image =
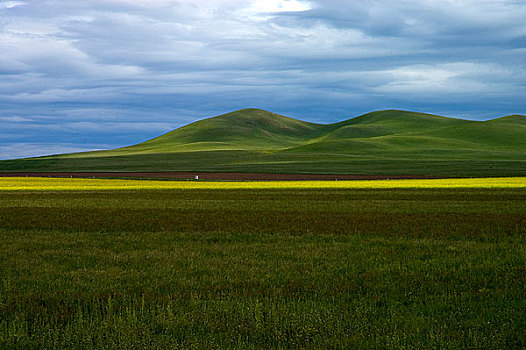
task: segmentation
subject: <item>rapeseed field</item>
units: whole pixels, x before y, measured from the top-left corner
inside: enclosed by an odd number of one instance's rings
[[[432,179],[407,179],[385,180],[356,180],[334,181],[198,181],[178,181],[101,179],[53,178],[16,177],[0,178],[0,191],[18,190],[23,191],[68,191],[91,190],[120,190],[131,189],[135,190],[188,189],[298,189],[315,189],[319,188],[344,189],[377,189],[430,188],[526,188],[526,177],[482,178]]]

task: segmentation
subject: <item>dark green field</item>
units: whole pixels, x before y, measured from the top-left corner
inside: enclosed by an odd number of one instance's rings
[[[526,176],[526,116],[516,115],[485,121],[471,121],[413,112],[392,110],[374,112],[333,124],[316,124],[294,119],[257,109],[245,109],[216,117],[201,120],[140,144],[113,150],[60,155],[16,160],[0,161],[0,171],[155,171],[245,172],[339,174],[454,176],[470,177]]]
[[[411,190],[241,190],[113,191],[45,193],[0,192],[0,348],[36,349],[57,348],[65,349],[246,348],[368,348],[523,349],[526,345],[526,190]]]

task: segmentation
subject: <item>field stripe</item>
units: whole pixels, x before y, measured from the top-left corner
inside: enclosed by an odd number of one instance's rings
[[[0,191],[67,191],[100,190],[143,190],[178,189],[302,189],[318,189],[322,188],[333,189],[385,189],[408,188],[526,188],[526,177],[490,178],[448,179],[408,179],[386,180],[361,180],[339,181],[240,181],[233,182],[181,181],[137,180],[103,179],[48,178],[5,177],[0,179]]]

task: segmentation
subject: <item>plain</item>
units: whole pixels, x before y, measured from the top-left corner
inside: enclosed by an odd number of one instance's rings
[[[25,349],[60,348],[92,349],[175,348],[518,348],[526,347],[526,300],[523,293],[526,287],[526,188],[393,188],[389,189],[313,188],[193,189],[123,190],[0,191],[0,347]]]

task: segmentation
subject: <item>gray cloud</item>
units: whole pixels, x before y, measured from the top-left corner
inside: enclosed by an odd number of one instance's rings
[[[19,143],[1,144],[0,142],[0,159],[13,159],[31,156],[34,157],[57,154],[81,152],[85,151],[106,149],[112,145],[110,144],[104,144],[98,145],[90,144],[84,145],[76,143],[69,144],[65,143],[64,144],[46,143]]]
[[[103,144],[114,147],[144,140],[197,119],[248,106],[259,107],[317,122],[332,122],[375,109],[401,108],[482,119],[512,113],[525,113],[526,77],[526,3],[512,0],[420,1],[368,0],[364,1],[238,0],[160,0],[156,1],[102,0],[79,2],[55,0],[42,2],[0,0],[0,143],[15,142],[50,144],[50,140],[72,144],[81,143],[83,149]],[[4,148],[2,157],[9,157],[9,148]],[[113,133],[112,142],[107,143],[109,132]],[[27,156],[34,149],[26,146]]]

